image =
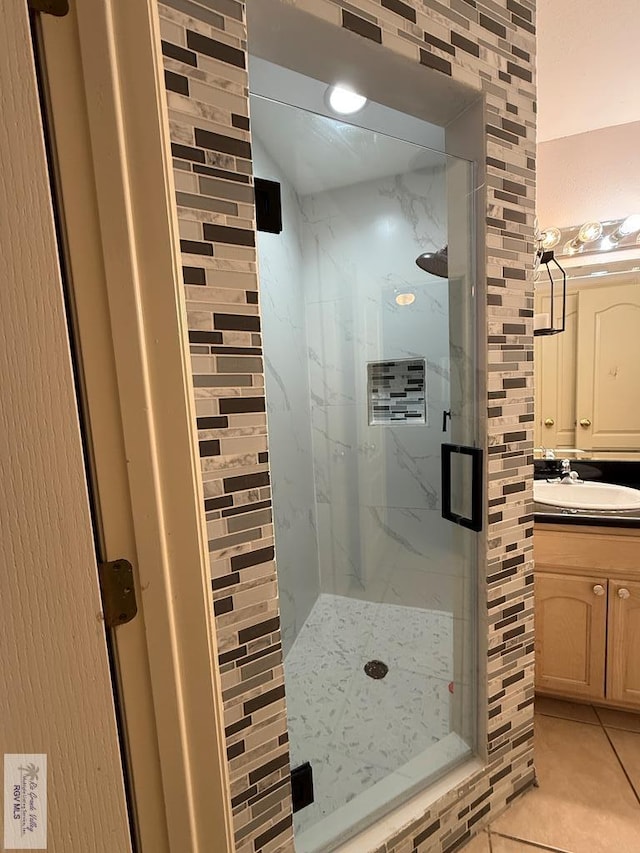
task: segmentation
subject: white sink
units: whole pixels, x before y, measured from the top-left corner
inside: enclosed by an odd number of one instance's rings
[[[534,501],[541,504],[573,509],[609,511],[615,511],[640,509],[640,491],[629,487],[609,484],[585,482],[581,483],[551,483],[544,481],[534,481]]]

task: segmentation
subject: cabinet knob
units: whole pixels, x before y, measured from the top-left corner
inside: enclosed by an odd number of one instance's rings
[[[546,427],[550,427],[554,425],[555,423],[554,419],[552,418],[547,418],[546,420],[545,418],[544,424]]]
[[[596,584],[593,588],[593,593],[597,596],[602,596],[605,594],[605,590],[604,586],[600,584]]]
[[[590,419],[586,418],[582,418],[579,423],[582,428],[586,428],[590,427],[592,423]]]
[[[625,588],[620,588],[618,591],[618,596],[619,598],[624,600],[629,599],[631,594],[629,590]]]

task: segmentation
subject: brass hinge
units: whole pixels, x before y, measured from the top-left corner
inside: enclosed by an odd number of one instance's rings
[[[28,6],[31,10],[60,17],[67,15],[69,11],[69,0],[28,0]]]
[[[105,624],[109,627],[116,627],[131,621],[137,615],[137,606],[132,565],[126,560],[120,559],[114,561],[99,563],[98,568]]]

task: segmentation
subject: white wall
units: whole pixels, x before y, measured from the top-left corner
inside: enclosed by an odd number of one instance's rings
[[[637,0],[614,0],[606,5],[594,0],[538,0],[538,118],[537,209],[541,227],[579,224],[593,218],[602,220],[623,217],[640,211],[640,55],[638,48],[640,10]]]
[[[637,0],[611,0],[607,4],[597,0],[538,0],[537,7],[538,52],[537,57],[538,109],[538,143],[606,127],[640,120],[640,52],[638,48],[640,29],[640,9]]]
[[[433,595],[436,586],[424,580],[425,571],[453,576],[461,569],[450,550],[453,527],[440,516],[440,445],[443,439],[442,411],[449,408],[448,282],[427,275],[414,264],[419,253],[441,247],[446,241],[446,186],[444,169],[409,173],[303,197],[304,257],[321,582],[322,591],[445,609],[455,607],[455,584],[442,584],[448,591]],[[428,425],[369,426],[366,392],[367,362],[424,357],[427,363]],[[401,308],[395,301],[396,292],[414,292],[415,304]]]
[[[280,182],[283,208],[283,230],[281,234],[258,233],[258,244],[262,315],[265,355],[265,377],[268,407],[269,448],[271,468],[283,647],[286,655],[319,593],[318,556],[313,479],[310,400],[308,380],[304,293],[302,283],[302,250],[300,201],[292,186],[254,132],[254,169],[256,176]]]
[[[585,222],[591,219],[602,220],[621,218],[640,211],[640,120],[632,123],[609,127],[544,143],[538,146],[538,214],[542,228],[552,225],[560,227]]]

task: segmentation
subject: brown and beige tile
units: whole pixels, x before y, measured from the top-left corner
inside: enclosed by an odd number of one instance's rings
[[[540,715],[536,719],[535,753],[539,787],[514,804],[492,824],[492,830],[517,839],[579,853],[633,853],[640,848],[640,805],[624,774],[603,730],[593,725]]]

